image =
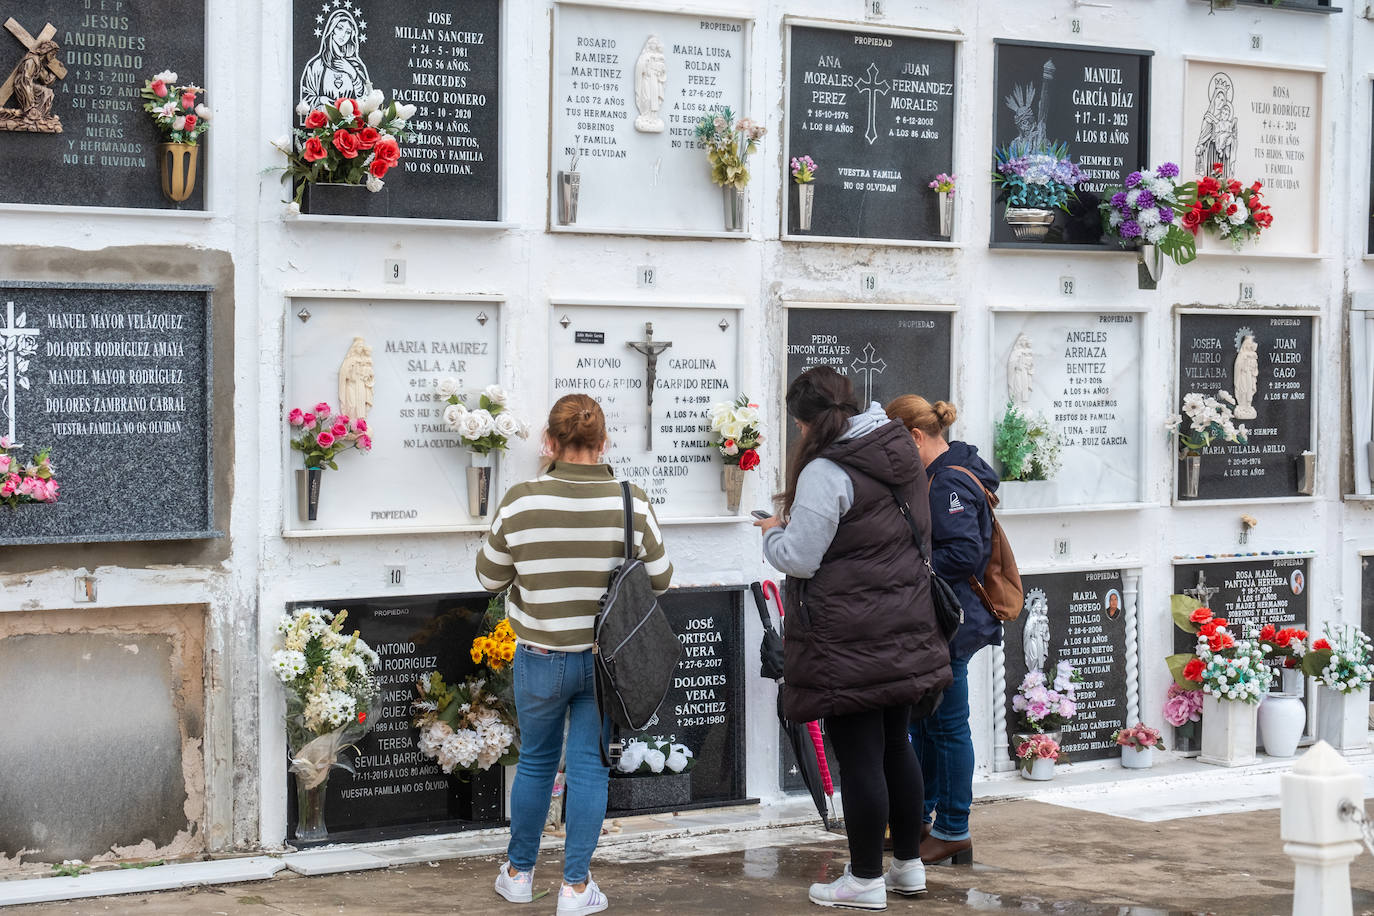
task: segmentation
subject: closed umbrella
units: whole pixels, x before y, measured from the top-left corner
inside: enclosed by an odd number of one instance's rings
[[[783,664],[782,638],[773,626],[765,592],[769,589],[774,597],[779,596],[775,582],[752,583],[751,588],[763,627],[764,632],[760,650],[761,676],[778,681],[777,715],[794,753],[802,779],[811,795],[827,831],[831,826],[827,797],[833,794],[833,787],[826,762],[819,726],[815,723],[802,724],[788,721],[783,714],[782,692]],[[781,621],[781,602],[779,597],[779,616]]]

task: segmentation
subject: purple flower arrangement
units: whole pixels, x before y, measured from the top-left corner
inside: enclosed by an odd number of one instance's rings
[[[1086,176],[1077,164],[1068,158],[1066,145],[1058,144],[1032,150],[1014,145],[997,151],[993,181],[1001,187],[1009,208],[1064,209],[1075,188]]]
[[[1156,245],[1178,264],[1185,264],[1196,257],[1195,241],[1182,225],[1181,215],[1189,204],[1190,185],[1179,181],[1180,170],[1176,164],[1167,162],[1156,168],[1132,172],[1126,177],[1123,188],[1112,194],[1107,202],[1100,205],[1106,235],[1118,239],[1122,247],[1131,248],[1144,244]]]

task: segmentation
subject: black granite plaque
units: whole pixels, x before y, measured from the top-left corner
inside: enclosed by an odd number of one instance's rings
[[[790,29],[787,162],[807,154],[819,165],[810,230],[798,229],[795,196],[791,198],[789,233],[856,239],[941,240],[938,195],[927,185],[936,174],[954,172],[955,42],[864,31],[794,26]],[[787,193],[795,195],[789,171]]]
[[[335,769],[328,784],[324,818],[331,833],[404,827],[420,832],[436,823],[455,830],[501,823],[504,769],[498,766],[466,779],[445,775],[435,761],[421,754],[416,747],[418,733],[412,724],[410,705],[415,696],[414,685],[421,675],[436,669],[450,683],[462,680],[476,671],[468,651],[481,626],[490,596],[484,593],[298,602],[287,607],[316,606],[349,613],[344,630],[359,630],[362,638],[382,657],[377,674],[382,694],[373,710],[374,726],[357,744],[357,755],[349,754],[357,774]],[[288,776],[289,819],[294,831],[296,794]]]
[[[1188,595],[1197,599],[1217,616],[1227,620],[1229,631],[1238,638],[1254,638],[1263,625],[1272,624],[1280,629],[1287,627],[1307,628],[1309,616],[1308,590],[1310,558],[1285,555],[1238,557],[1203,562],[1176,563],[1174,567],[1173,593]],[[1196,637],[1175,627],[1173,644],[1175,653],[1192,652],[1196,645]]]
[[[499,161],[498,157],[500,34],[500,0],[359,0],[341,5],[330,0],[294,0],[293,75],[297,83],[293,104],[303,100],[314,106],[341,98],[360,98],[366,85],[383,91],[389,100],[418,106],[410,126],[414,136],[402,145],[401,164],[387,175],[390,217],[496,221],[499,216]]]
[[[1236,421],[1248,427],[1247,445],[1217,443],[1203,451],[1197,499],[1259,499],[1299,495],[1296,458],[1312,447],[1314,318],[1310,317],[1221,311],[1205,314],[1182,314],[1179,319],[1179,356],[1178,399],[1191,392],[1214,396],[1222,389],[1237,397]],[[1258,377],[1248,398],[1238,376],[1244,374],[1238,362],[1246,335],[1254,338]],[[1180,462],[1176,485],[1179,500],[1186,500],[1186,472]],[[1246,416],[1243,406],[1253,407],[1253,416]]]
[[[1045,242],[1018,242],[1003,217],[1004,205],[999,200],[992,205],[992,247],[1028,247],[1065,244],[1118,249],[1118,243],[1104,239],[1098,207],[1105,191],[1122,187],[1128,173],[1149,166],[1150,51],[1000,40],[996,41],[994,145],[999,149],[1017,141],[1034,145],[1067,143],[1068,155],[1083,168],[1088,180],[1079,185],[1067,212],[1059,212]]]
[[[1004,628],[1007,739],[1010,756],[1015,757],[1014,734],[1017,730],[1017,715],[1011,704],[1028,670],[1035,665],[1052,679],[1055,666],[1062,660],[1072,663],[1083,679],[1077,688],[1077,713],[1064,728],[1063,747],[1072,762],[1117,757],[1121,751],[1112,739],[1114,732],[1127,724],[1127,695],[1124,575],[1120,569],[1056,573],[1023,577],[1026,600],[1022,615]]]
[[[787,383],[807,369],[828,364],[838,372],[851,377],[861,408],[873,400],[883,404],[903,394],[917,394],[933,402],[951,397],[951,343],[952,313],[943,311],[846,308],[789,308],[787,312]],[[787,423],[789,452],[796,434],[794,424]]]
[[[0,280],[0,433],[23,445],[17,453],[26,458],[41,448],[49,447],[61,491],[56,504],[28,504],[0,512],[0,544],[162,540],[214,537],[211,464],[210,287],[166,287],[33,283]]]
[[[743,589],[675,589],[661,597],[659,601],[685,648],[657,721],[642,733],[644,737],[660,737],[688,746],[697,761],[691,771],[691,804],[698,805],[736,801],[744,798],[745,745],[746,733],[742,611]]]
[[[209,89],[208,103],[214,107],[213,87],[205,86],[205,14],[202,0],[24,0],[0,12],[0,20],[11,16],[35,40],[50,23],[67,74],[50,87],[55,93],[53,112],[61,119],[63,131],[55,134],[0,131],[0,202],[164,209],[203,209],[207,161],[206,141],[215,135],[215,126],[202,138],[196,191],[180,206],[163,197],[156,146],[161,140],[139,94],[145,81],[166,68],[178,73],[178,85],[195,84]],[[7,76],[18,64],[26,49],[9,30],[0,29],[0,78]],[[0,100],[0,107],[15,107],[14,96]]]

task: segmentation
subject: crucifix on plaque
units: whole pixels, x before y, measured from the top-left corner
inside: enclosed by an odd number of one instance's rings
[[[1218,587],[1207,587],[1206,581],[1205,571],[1199,570],[1197,585],[1193,588],[1184,590],[1184,594],[1197,600],[1204,606],[1210,606],[1211,598],[1216,595],[1222,590]]]
[[[653,450],[653,413],[652,408],[657,375],[657,361],[659,356],[673,345],[671,341],[653,341],[653,323],[646,323],[646,340],[637,342],[633,341],[626,343],[630,348],[646,357],[647,368],[646,415],[646,449]]]
[[[873,378],[875,374],[881,374],[887,366],[884,360],[876,358],[876,350],[870,341],[863,349],[863,360],[855,359],[851,366],[856,375],[862,375],[864,379],[864,399],[861,405],[865,410],[873,399]]]
[[[27,390],[29,386],[27,371],[29,363],[28,357],[37,349],[36,338],[40,333],[39,328],[26,328],[26,313],[21,312],[16,321],[14,302],[9,301],[6,307],[6,323],[0,327],[0,353],[4,353],[6,374],[4,406],[8,421],[8,437],[12,440],[17,439],[16,430],[17,404],[16,399],[16,378],[21,387]]]
[[[879,71],[875,64],[870,63],[863,79],[857,81],[853,84],[857,90],[868,95],[868,102],[867,125],[865,137],[870,146],[877,140],[876,120],[877,98],[879,94],[886,96],[890,90],[890,81],[878,79]]]

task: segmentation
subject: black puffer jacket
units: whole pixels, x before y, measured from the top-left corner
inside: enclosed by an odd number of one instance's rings
[[[921,561],[909,527],[898,508],[890,487],[896,484],[930,550],[930,522],[925,473],[912,438],[900,422],[894,421],[867,435],[834,445],[821,456],[839,464],[851,478],[855,497],[812,579],[787,578],[788,615],[785,622],[784,713],[790,721],[801,722],[896,705],[920,706],[928,697],[932,700],[951,683],[948,647],[935,622],[927,568]]]

